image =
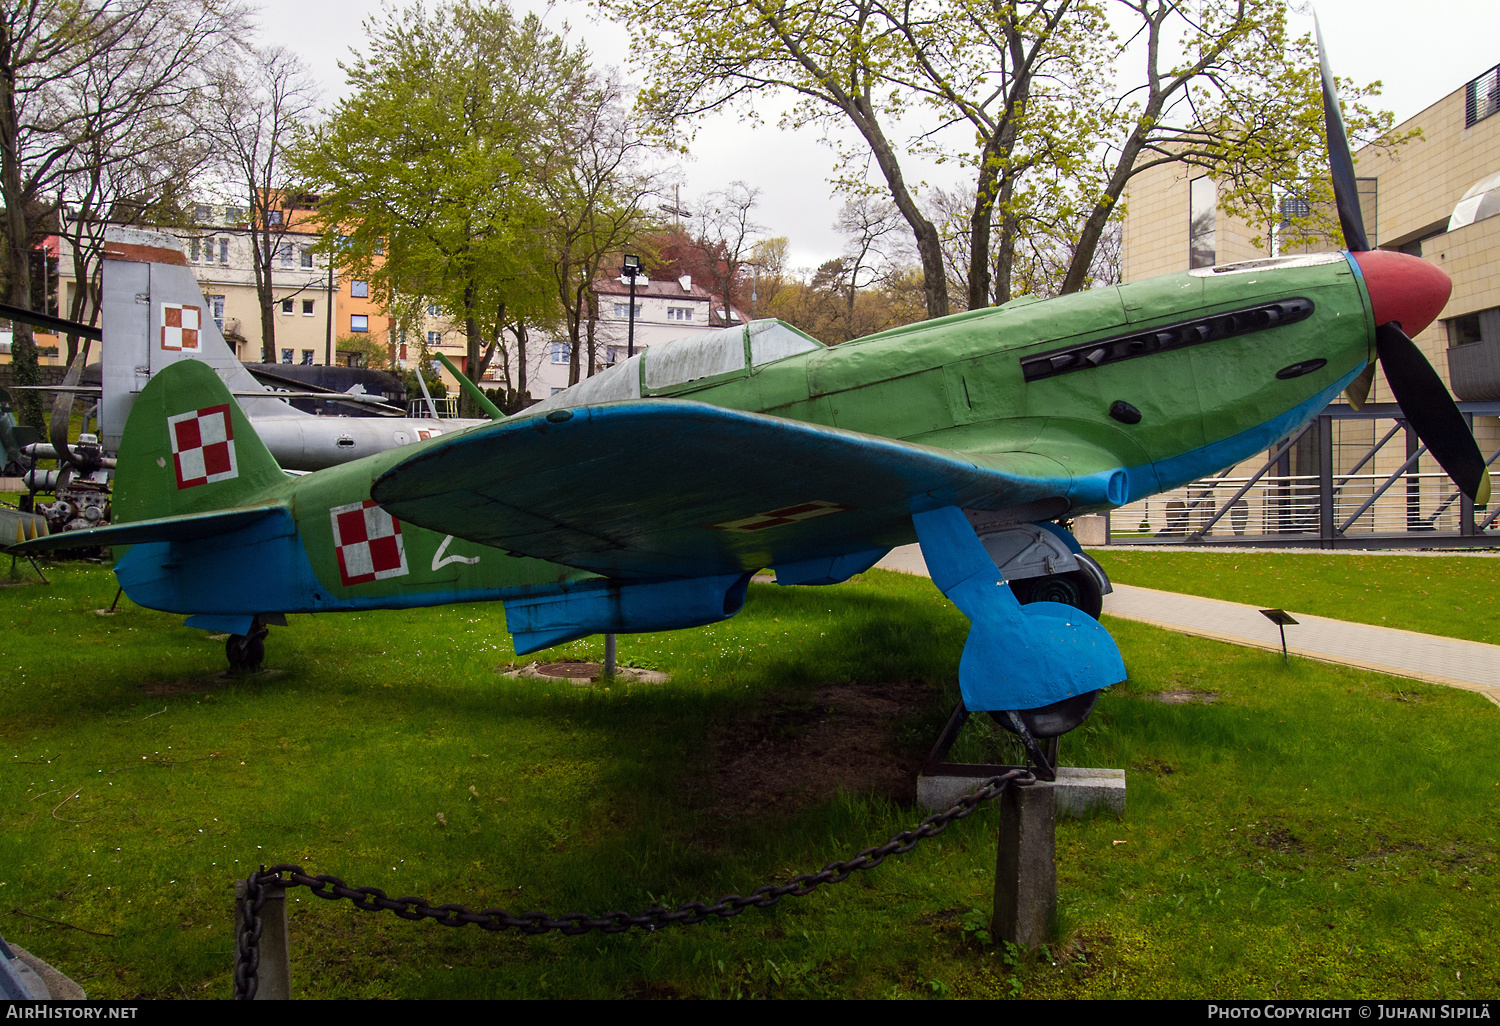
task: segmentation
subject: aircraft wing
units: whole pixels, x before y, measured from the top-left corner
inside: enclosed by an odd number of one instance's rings
[[[961,453],[839,429],[681,400],[643,400],[561,410],[496,423],[444,439],[390,468],[373,483],[372,497],[396,517],[431,530],[613,577],[700,577],[884,549],[915,540],[911,513],[948,505],[999,510],[1025,506],[1046,511],[1024,519],[1055,517],[1075,503],[1101,501],[1099,480],[1072,477],[1060,462],[1024,451],[989,455]]]

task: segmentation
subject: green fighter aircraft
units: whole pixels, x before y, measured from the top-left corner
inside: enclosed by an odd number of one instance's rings
[[[724,621],[741,608],[752,573],[771,566],[780,585],[833,585],[871,566],[892,547],[918,540],[935,583],[972,621],[959,669],[965,707],[990,711],[1029,742],[1071,730],[1091,711],[1099,690],[1126,677],[1117,645],[1097,621],[1099,584],[1073,539],[1047,521],[1114,508],[1237,463],[1294,432],[1346,388],[1358,400],[1379,357],[1403,410],[1433,454],[1467,494],[1484,504],[1490,487],[1482,458],[1450,396],[1409,338],[1437,317],[1451,289],[1444,273],[1417,257],[1367,248],[1338,107],[1325,69],[1325,99],[1346,252],[1246,261],[1043,301],[1027,298],[826,347],[775,320],[657,345],[521,414],[294,478],[283,473],[211,366],[185,359],[156,374],[137,396],[117,459],[115,525],[25,541],[15,552],[81,545],[131,546],[115,565],[120,586],[139,605],[188,614],[188,624],[228,633],[231,663],[258,665],[266,626],[287,614],[501,600],[519,654],[593,633],[662,631]],[[1056,553],[1054,578],[1006,580],[1017,532]],[[152,263],[152,283],[175,274],[195,290],[186,267]],[[1076,604],[1019,601],[1071,594]]]

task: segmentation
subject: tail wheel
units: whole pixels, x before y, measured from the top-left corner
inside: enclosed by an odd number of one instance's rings
[[[261,627],[258,632],[254,631],[249,635],[231,635],[226,642],[226,656],[232,670],[253,672],[259,668],[263,661],[265,652],[263,640],[265,629]]]
[[[1035,602],[1056,602],[1077,608],[1096,619],[1101,615],[1103,597],[1098,582],[1085,569],[1020,580],[1013,583],[1019,601],[1025,604]]]

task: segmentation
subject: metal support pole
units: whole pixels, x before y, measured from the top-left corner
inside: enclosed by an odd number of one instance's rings
[[[636,288],[636,274],[633,268],[630,273],[627,347],[627,359],[634,356],[634,332]]]
[[[1469,497],[1460,492],[1459,532],[1461,536],[1471,536],[1475,534],[1474,511],[1474,503]],[[1468,413],[1463,414],[1469,433],[1473,435],[1473,415]],[[1442,508],[1446,508],[1448,503],[1444,503]]]
[[[1332,428],[1332,416],[1324,414],[1317,417],[1319,475],[1319,519],[1321,547],[1331,548],[1335,537],[1335,517],[1333,477]]]
[[[1420,493],[1421,485],[1419,476],[1415,478],[1410,475],[1419,471],[1419,457],[1426,447],[1420,443],[1415,432],[1408,422],[1405,434],[1407,461],[1402,470],[1407,475],[1406,488],[1406,531],[1412,531],[1420,529]]]
[[[605,633],[604,661],[602,675],[603,679],[612,679],[616,673],[617,647],[617,638],[615,633]]]
[[[335,299],[335,263],[334,254],[330,253],[328,258],[330,263],[328,276],[327,295],[327,307],[325,321],[325,366],[331,366],[333,362],[333,332]]]
[[[1055,858],[1056,791],[1052,786],[1041,784],[1030,786],[1009,786],[999,799],[1000,817],[992,926],[993,936],[1032,951],[1047,942],[1056,919],[1057,885]]]
[[[1348,531],[1351,525],[1371,507],[1398,479],[1404,475],[1426,449],[1425,445],[1420,447],[1416,453],[1412,455],[1394,472],[1387,479],[1360,507],[1339,526],[1338,530],[1341,534]]]
[[[260,915],[262,927],[259,949],[258,983],[255,1000],[290,1000],[289,939],[284,888],[268,883]],[[238,937],[241,923],[241,904],[245,895],[247,884],[246,880],[237,880],[235,886],[235,930],[231,937]]]
[[[1311,427],[1310,423],[1303,430],[1283,444],[1257,472],[1224,504],[1216,512],[1202,528],[1192,534],[1192,539],[1199,540],[1259,481]]]

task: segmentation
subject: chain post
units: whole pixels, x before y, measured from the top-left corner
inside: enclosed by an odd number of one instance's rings
[[[379,887],[351,887],[332,875],[309,876],[294,863],[265,867],[237,885],[234,985],[236,1001],[290,996],[270,992],[277,970],[268,970],[261,957],[262,942],[278,944],[276,958],[287,964],[285,888],[306,886],[312,895],[327,900],[346,899],[365,911],[389,911],[407,920],[433,919],[446,926],[476,925],[490,933],[513,929],[532,936],[555,931],[573,937],[596,930],[611,934],[638,928],[650,931],[672,925],[692,925],[714,918],[730,918],[750,907],[769,908],[785,897],[803,897],[826,883],[842,883],[855,872],[876,868],[887,858],[909,852],[922,841],[943,832],[951,822],[971,815],[979,805],[1011,790],[1010,785],[1035,783],[1035,777],[1027,770],[1017,768],[988,778],[945,811],[933,814],[879,846],[864,849],[848,860],[827,863],[819,872],[799,874],[783,885],[764,885],[745,896],[730,893],[711,905],[698,901],[681,903],[673,910],[652,906],[635,915],[619,910],[596,916],[570,912],[556,916],[538,911],[514,915],[499,907],[475,911],[459,904],[434,905],[414,895],[391,898]],[[280,969],[281,988],[288,987],[289,968]],[[267,906],[273,894],[280,898],[280,910]],[[270,924],[276,918],[281,932]]]

